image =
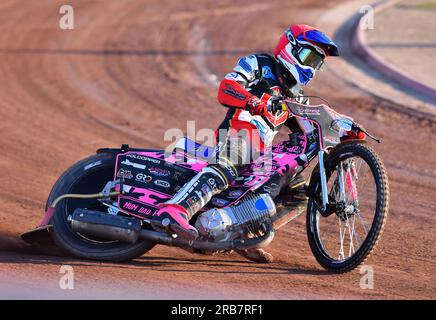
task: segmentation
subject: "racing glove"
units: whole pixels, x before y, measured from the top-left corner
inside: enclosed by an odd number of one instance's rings
[[[366,136],[366,134],[364,132],[360,131],[357,132],[353,131],[346,131],[346,135],[345,139],[352,139],[365,140]]]
[[[261,98],[259,98],[255,96],[250,97],[247,102],[247,108],[252,115],[264,115],[268,112],[270,112],[274,114],[276,111],[281,110],[281,99],[275,96],[271,96],[267,94],[263,94]]]

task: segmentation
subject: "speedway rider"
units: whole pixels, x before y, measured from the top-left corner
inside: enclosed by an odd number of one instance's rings
[[[271,145],[275,134],[285,125],[294,133],[311,132],[310,123],[292,118],[288,120],[288,112],[281,110],[280,99],[295,98],[301,103],[308,103],[301,86],[309,83],[328,56],[338,56],[338,48],[327,36],[317,29],[307,25],[291,25],[281,37],[273,52],[274,56],[267,54],[254,54],[241,58],[231,72],[227,74],[220,84],[218,94],[218,101],[229,109],[226,116],[219,129],[240,131],[246,130],[245,138],[250,150],[261,151]],[[189,224],[190,218],[208,202],[213,196],[225,190],[237,177],[240,163],[233,163],[229,160],[228,143],[227,149],[218,143],[220,152],[216,162],[209,165],[196,175],[193,179],[180,189],[174,197],[162,205],[161,209],[156,213],[161,219],[169,218],[172,223],[170,229],[179,236],[192,241],[198,237],[198,232],[195,227]],[[249,259],[259,262],[272,262],[272,256],[261,249],[252,249],[239,252]],[[288,187],[304,186],[304,179],[299,175],[289,183]]]

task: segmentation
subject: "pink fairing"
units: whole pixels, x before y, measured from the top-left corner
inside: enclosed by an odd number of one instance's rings
[[[234,187],[242,185],[251,189],[256,189],[265,183],[271,175],[277,172],[282,175],[295,170],[297,166],[296,158],[301,155],[296,152],[299,146],[286,147],[280,143],[272,147],[272,157],[265,155],[261,156],[250,166],[250,170],[243,172],[237,180],[233,182]],[[161,160],[188,168],[193,170],[199,172],[209,164],[203,159],[198,159],[192,158],[184,159],[183,154],[177,153],[173,153],[165,157],[164,151],[146,151],[144,152],[135,152],[135,154]],[[144,193],[144,195],[136,199],[151,205],[156,205],[155,197],[163,199],[167,196],[148,189],[140,189],[136,188],[135,192]],[[304,150],[306,143],[306,138],[302,134],[300,147]]]
[[[203,160],[199,159],[192,158],[184,159],[183,154],[172,154],[166,157],[164,152],[153,152],[128,152],[123,154],[119,154],[118,156],[127,154],[132,153],[156,159],[163,160],[169,163],[175,164],[199,172],[208,165],[208,162]],[[115,175],[118,169],[116,166],[115,171]],[[118,165],[118,158],[116,162]],[[113,178],[116,179],[116,176]]]
[[[240,177],[232,184],[235,186],[240,186],[242,185],[251,189],[256,189],[268,181],[270,176],[275,173],[282,175],[295,172],[298,165],[296,160],[301,154],[301,153],[305,148],[307,142],[305,136],[301,134],[300,139],[299,146],[290,146],[283,142],[275,145],[272,148],[272,157],[270,152],[266,152],[247,167],[240,172]]]
[[[275,172],[279,172],[279,174],[284,174],[288,171],[296,170],[297,165],[296,158],[301,154],[286,153],[294,150],[283,150],[284,153],[273,152],[273,160],[276,164],[276,167],[270,166],[270,170],[253,170],[249,177],[244,177],[243,185],[254,189],[259,187],[267,181],[269,176]],[[178,164],[198,172],[208,165],[207,161],[192,158],[185,162],[181,162],[181,158],[173,154],[165,158],[163,152],[139,152],[138,154],[153,158],[164,160],[171,163]],[[254,166],[257,164],[265,169],[265,162],[271,162],[271,159],[267,159],[265,156],[261,156],[255,161]],[[233,183],[238,186],[240,180],[239,179]]]
[[[239,186],[243,186],[248,187],[252,190],[257,189],[269,180],[270,176],[277,172],[281,175],[285,175],[287,173],[291,173],[295,171],[298,164],[295,159],[301,154],[273,153],[273,159],[270,158],[260,157],[253,163],[250,166],[250,170],[243,170],[240,176],[231,184],[236,187]]]
[[[155,206],[157,205],[159,201],[157,200],[162,200],[159,202],[162,202],[171,198],[172,198],[172,195],[165,194],[157,191],[155,190],[139,188],[134,187],[124,186],[123,190],[124,188],[128,193],[133,194],[131,193],[141,194],[140,196],[132,198],[151,205]],[[126,197],[124,198],[128,198],[130,197]]]
[[[48,225],[55,211],[55,208],[49,206],[45,213],[43,218],[40,223],[39,226],[44,226]]]
[[[356,185],[354,179],[353,179],[350,171],[348,170],[347,169],[346,178],[346,182],[347,186],[350,191],[351,197],[353,201],[358,199],[358,194]]]

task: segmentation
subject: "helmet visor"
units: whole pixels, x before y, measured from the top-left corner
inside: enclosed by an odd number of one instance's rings
[[[307,47],[302,47],[298,50],[297,55],[297,57],[300,63],[306,66],[312,67],[313,69],[318,70],[322,65],[324,61],[324,56],[319,53],[315,50]]]

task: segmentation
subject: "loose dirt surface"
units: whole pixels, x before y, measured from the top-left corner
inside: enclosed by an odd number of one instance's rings
[[[195,120],[197,129],[217,127],[226,111],[216,101],[216,81],[229,71],[240,56],[257,51],[270,51],[281,33],[289,23],[314,23],[326,7],[335,5],[336,1],[237,1],[121,1],[115,0],[70,1],[75,9],[75,30],[60,30],[58,24],[61,1],[41,0],[36,2],[2,0],[0,4],[0,142],[3,150],[0,159],[0,296],[6,298],[22,297],[27,298],[255,298],[291,299],[296,298],[425,298],[436,298],[435,259],[436,140],[434,136],[435,123],[402,114],[399,107],[377,99],[333,76],[329,69],[334,67],[334,62],[312,82],[308,91],[325,97],[340,111],[353,116],[383,139],[383,144],[374,146],[386,163],[391,185],[391,206],[386,228],[375,252],[366,262],[374,268],[374,290],[361,290],[359,269],[344,275],[328,275],[315,261],[307,243],[303,216],[280,230],[269,249],[277,259],[272,265],[262,265],[249,262],[237,255],[206,256],[194,255],[179,249],[158,246],[138,260],[123,264],[103,263],[40,255],[28,251],[17,236],[38,224],[51,187],[59,175],[70,165],[101,147],[114,147],[126,142],[136,147],[164,147],[163,134],[170,127],[185,129],[187,120]],[[63,264],[73,265],[76,278],[75,290],[59,290],[60,268]]]
[[[430,87],[436,89],[436,64],[427,62],[432,60],[436,53],[436,34],[432,32],[422,32],[422,30],[431,29],[436,30],[436,4],[433,3],[434,7],[428,7],[428,2],[424,0],[414,0],[412,1],[403,1],[377,14],[377,28],[366,30],[366,36],[368,40],[368,45],[379,55],[388,62],[407,74]],[[411,21],[406,26],[404,25],[404,21]],[[410,59],[410,57],[420,57],[417,59]]]

